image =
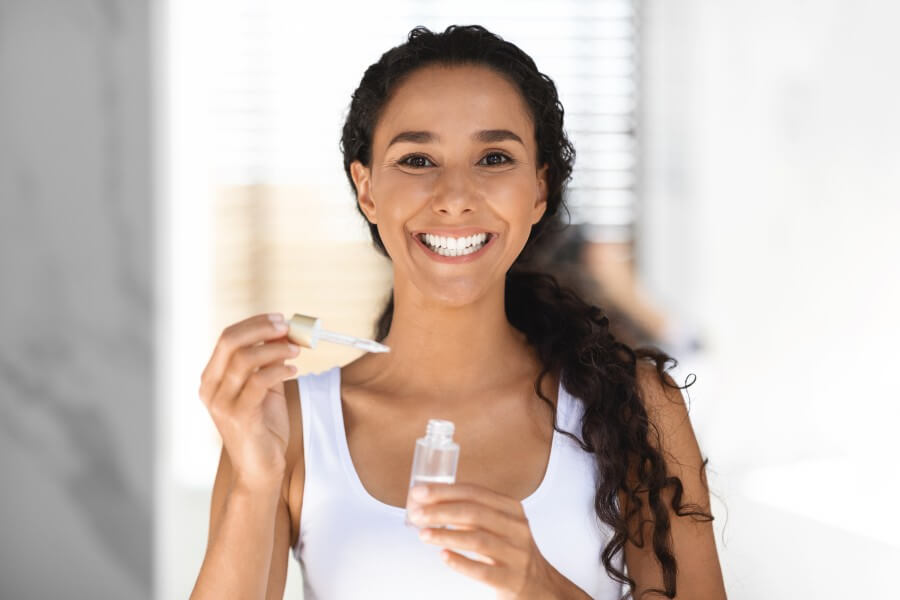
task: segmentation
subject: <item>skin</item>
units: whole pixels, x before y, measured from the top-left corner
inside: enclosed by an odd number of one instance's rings
[[[468,398],[486,385],[509,377],[508,358],[520,362],[532,359],[522,335],[507,322],[503,308],[505,274],[524,246],[532,224],[538,223],[546,208],[545,169],[537,169],[533,127],[520,96],[510,83],[486,69],[433,67],[418,72],[396,90],[374,132],[372,169],[356,161],[351,167],[361,209],[377,228],[393,263],[395,304],[394,323],[384,343],[391,347],[391,353],[363,357],[361,368],[381,372],[379,383],[390,391],[405,389],[415,396]],[[440,264],[424,255],[409,232],[439,226],[477,226],[500,233],[488,255],[467,264]],[[481,144],[470,137],[477,131],[495,129],[510,130],[523,140]],[[399,142],[387,147],[390,140],[403,131],[432,131],[441,141],[429,143]],[[490,167],[483,160],[488,151],[503,152],[517,163]],[[426,156],[434,166],[415,167],[396,164],[411,153]],[[406,367],[416,363],[415,373]]]
[[[499,598],[589,598],[542,557],[532,537],[520,502],[539,486],[546,468],[552,431],[549,408],[535,394],[531,386],[541,367],[533,350],[504,316],[504,277],[546,209],[546,167],[537,164],[533,124],[518,90],[503,77],[481,66],[427,67],[416,72],[397,88],[375,128],[371,166],[355,162],[350,166],[361,210],[377,228],[393,263],[395,308],[392,327],[384,342],[392,349],[388,354],[367,354],[341,368],[341,394],[349,447],[355,469],[370,496],[384,503],[404,507],[412,458],[409,451],[430,417],[456,421],[461,453],[456,484],[425,486],[432,494],[410,502],[421,509],[422,542],[446,547],[447,566],[497,588]],[[664,434],[665,447],[683,467],[687,502],[709,503],[699,476],[699,452],[681,398],[651,384],[656,375],[641,368],[639,378]],[[676,519],[672,526],[679,567],[679,597],[725,598],[711,527]],[[445,264],[429,259],[410,234],[413,230],[474,225],[499,234],[492,248],[477,260],[462,264]],[[290,512],[291,543],[297,540],[302,499],[303,467],[299,404],[288,395],[292,434],[288,450],[290,481],[282,494]],[[659,583],[651,554],[628,544],[624,558],[640,590]],[[521,140],[479,141],[473,136],[482,130],[508,130]],[[428,130],[432,139],[389,144],[399,133]],[[545,379],[544,394],[556,403],[558,372]],[[472,550],[486,557],[486,561],[473,561],[452,550]],[[438,524],[462,527],[454,531],[434,528]]]

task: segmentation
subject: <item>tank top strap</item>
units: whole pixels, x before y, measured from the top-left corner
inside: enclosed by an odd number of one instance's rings
[[[304,536],[302,515],[311,513],[323,498],[318,497],[323,486],[332,487],[342,480],[334,476],[336,468],[340,468],[340,450],[338,434],[342,429],[335,421],[334,398],[340,399],[339,390],[335,390],[335,386],[339,385],[338,366],[326,370],[300,375],[297,379],[300,398],[303,439],[304,467],[304,480],[303,501],[301,509],[301,529],[296,546],[292,549],[298,559]]]
[[[335,446],[336,425],[334,421],[334,408],[332,404],[334,396],[334,386],[337,380],[336,376],[338,367],[319,372],[304,374],[297,378],[300,397],[302,421],[304,453],[307,463],[313,462],[316,456],[308,454],[309,450],[315,452],[316,446]]]
[[[558,388],[557,409],[557,424],[559,428],[577,434],[580,427],[581,402],[566,390],[561,375]]]

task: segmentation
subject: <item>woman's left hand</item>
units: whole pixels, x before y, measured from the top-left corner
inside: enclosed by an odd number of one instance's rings
[[[420,537],[426,542],[448,548],[442,551],[442,557],[449,566],[463,574],[497,588],[499,600],[524,600],[534,598],[589,598],[577,586],[561,575],[541,554],[534,541],[521,502],[478,485],[453,483],[416,485],[410,493],[410,520],[420,527]],[[449,549],[473,552],[485,558],[486,562],[471,559]],[[421,490],[428,492],[423,497],[416,494]],[[441,525],[450,525],[456,529],[443,529]],[[422,512],[416,516],[415,507]]]

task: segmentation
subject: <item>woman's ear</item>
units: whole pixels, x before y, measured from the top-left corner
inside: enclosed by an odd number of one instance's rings
[[[376,207],[370,191],[371,183],[371,171],[358,160],[354,160],[350,166],[351,175],[357,192],[357,200],[361,210],[369,222],[373,224],[377,223],[376,218]]]
[[[537,171],[537,195],[535,203],[533,207],[532,220],[533,225],[539,222],[547,208],[547,172],[550,165],[546,164]]]

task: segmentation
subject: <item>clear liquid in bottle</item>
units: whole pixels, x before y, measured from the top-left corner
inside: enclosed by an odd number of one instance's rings
[[[451,421],[435,419],[430,419],[427,424],[425,437],[419,438],[416,442],[409,488],[417,484],[434,482],[443,483],[455,483],[459,454],[459,445],[452,440],[455,425]],[[408,511],[404,522],[411,526],[415,525],[409,521]],[[408,499],[407,509],[410,503]]]

